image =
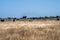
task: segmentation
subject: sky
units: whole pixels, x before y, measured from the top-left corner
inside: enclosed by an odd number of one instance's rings
[[[26,16],[31,17],[38,16],[36,17],[43,16],[56,16],[56,15],[60,16],[60,0],[0,0],[0,17],[19,17]]]

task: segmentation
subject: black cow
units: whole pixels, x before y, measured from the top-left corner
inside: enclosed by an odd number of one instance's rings
[[[59,18],[57,18],[57,21],[59,21]]]
[[[2,19],[1,18],[1,22],[4,22],[6,20]]]

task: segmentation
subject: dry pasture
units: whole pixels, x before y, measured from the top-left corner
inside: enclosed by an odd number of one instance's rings
[[[44,21],[40,20],[41,21],[35,20],[37,21],[28,22],[30,21],[23,21],[9,22],[0,22],[0,40],[60,40],[60,21],[48,20]]]

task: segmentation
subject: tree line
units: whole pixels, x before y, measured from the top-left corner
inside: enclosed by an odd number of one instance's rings
[[[54,19],[54,18],[58,20],[59,21],[60,20],[60,16],[50,16],[38,17],[32,17],[28,18],[27,16],[24,16],[20,18],[13,18],[9,17],[7,18],[0,18],[0,21],[3,22],[9,20],[7,21],[11,21],[15,22],[15,20],[26,19],[33,19],[31,20],[40,19],[44,19],[42,20],[49,19]]]

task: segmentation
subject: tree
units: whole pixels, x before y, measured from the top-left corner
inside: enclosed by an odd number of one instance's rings
[[[56,18],[59,18],[59,16],[56,16]]]
[[[26,19],[28,17],[26,16],[21,17]]]
[[[46,19],[49,17],[45,16],[45,20]]]

